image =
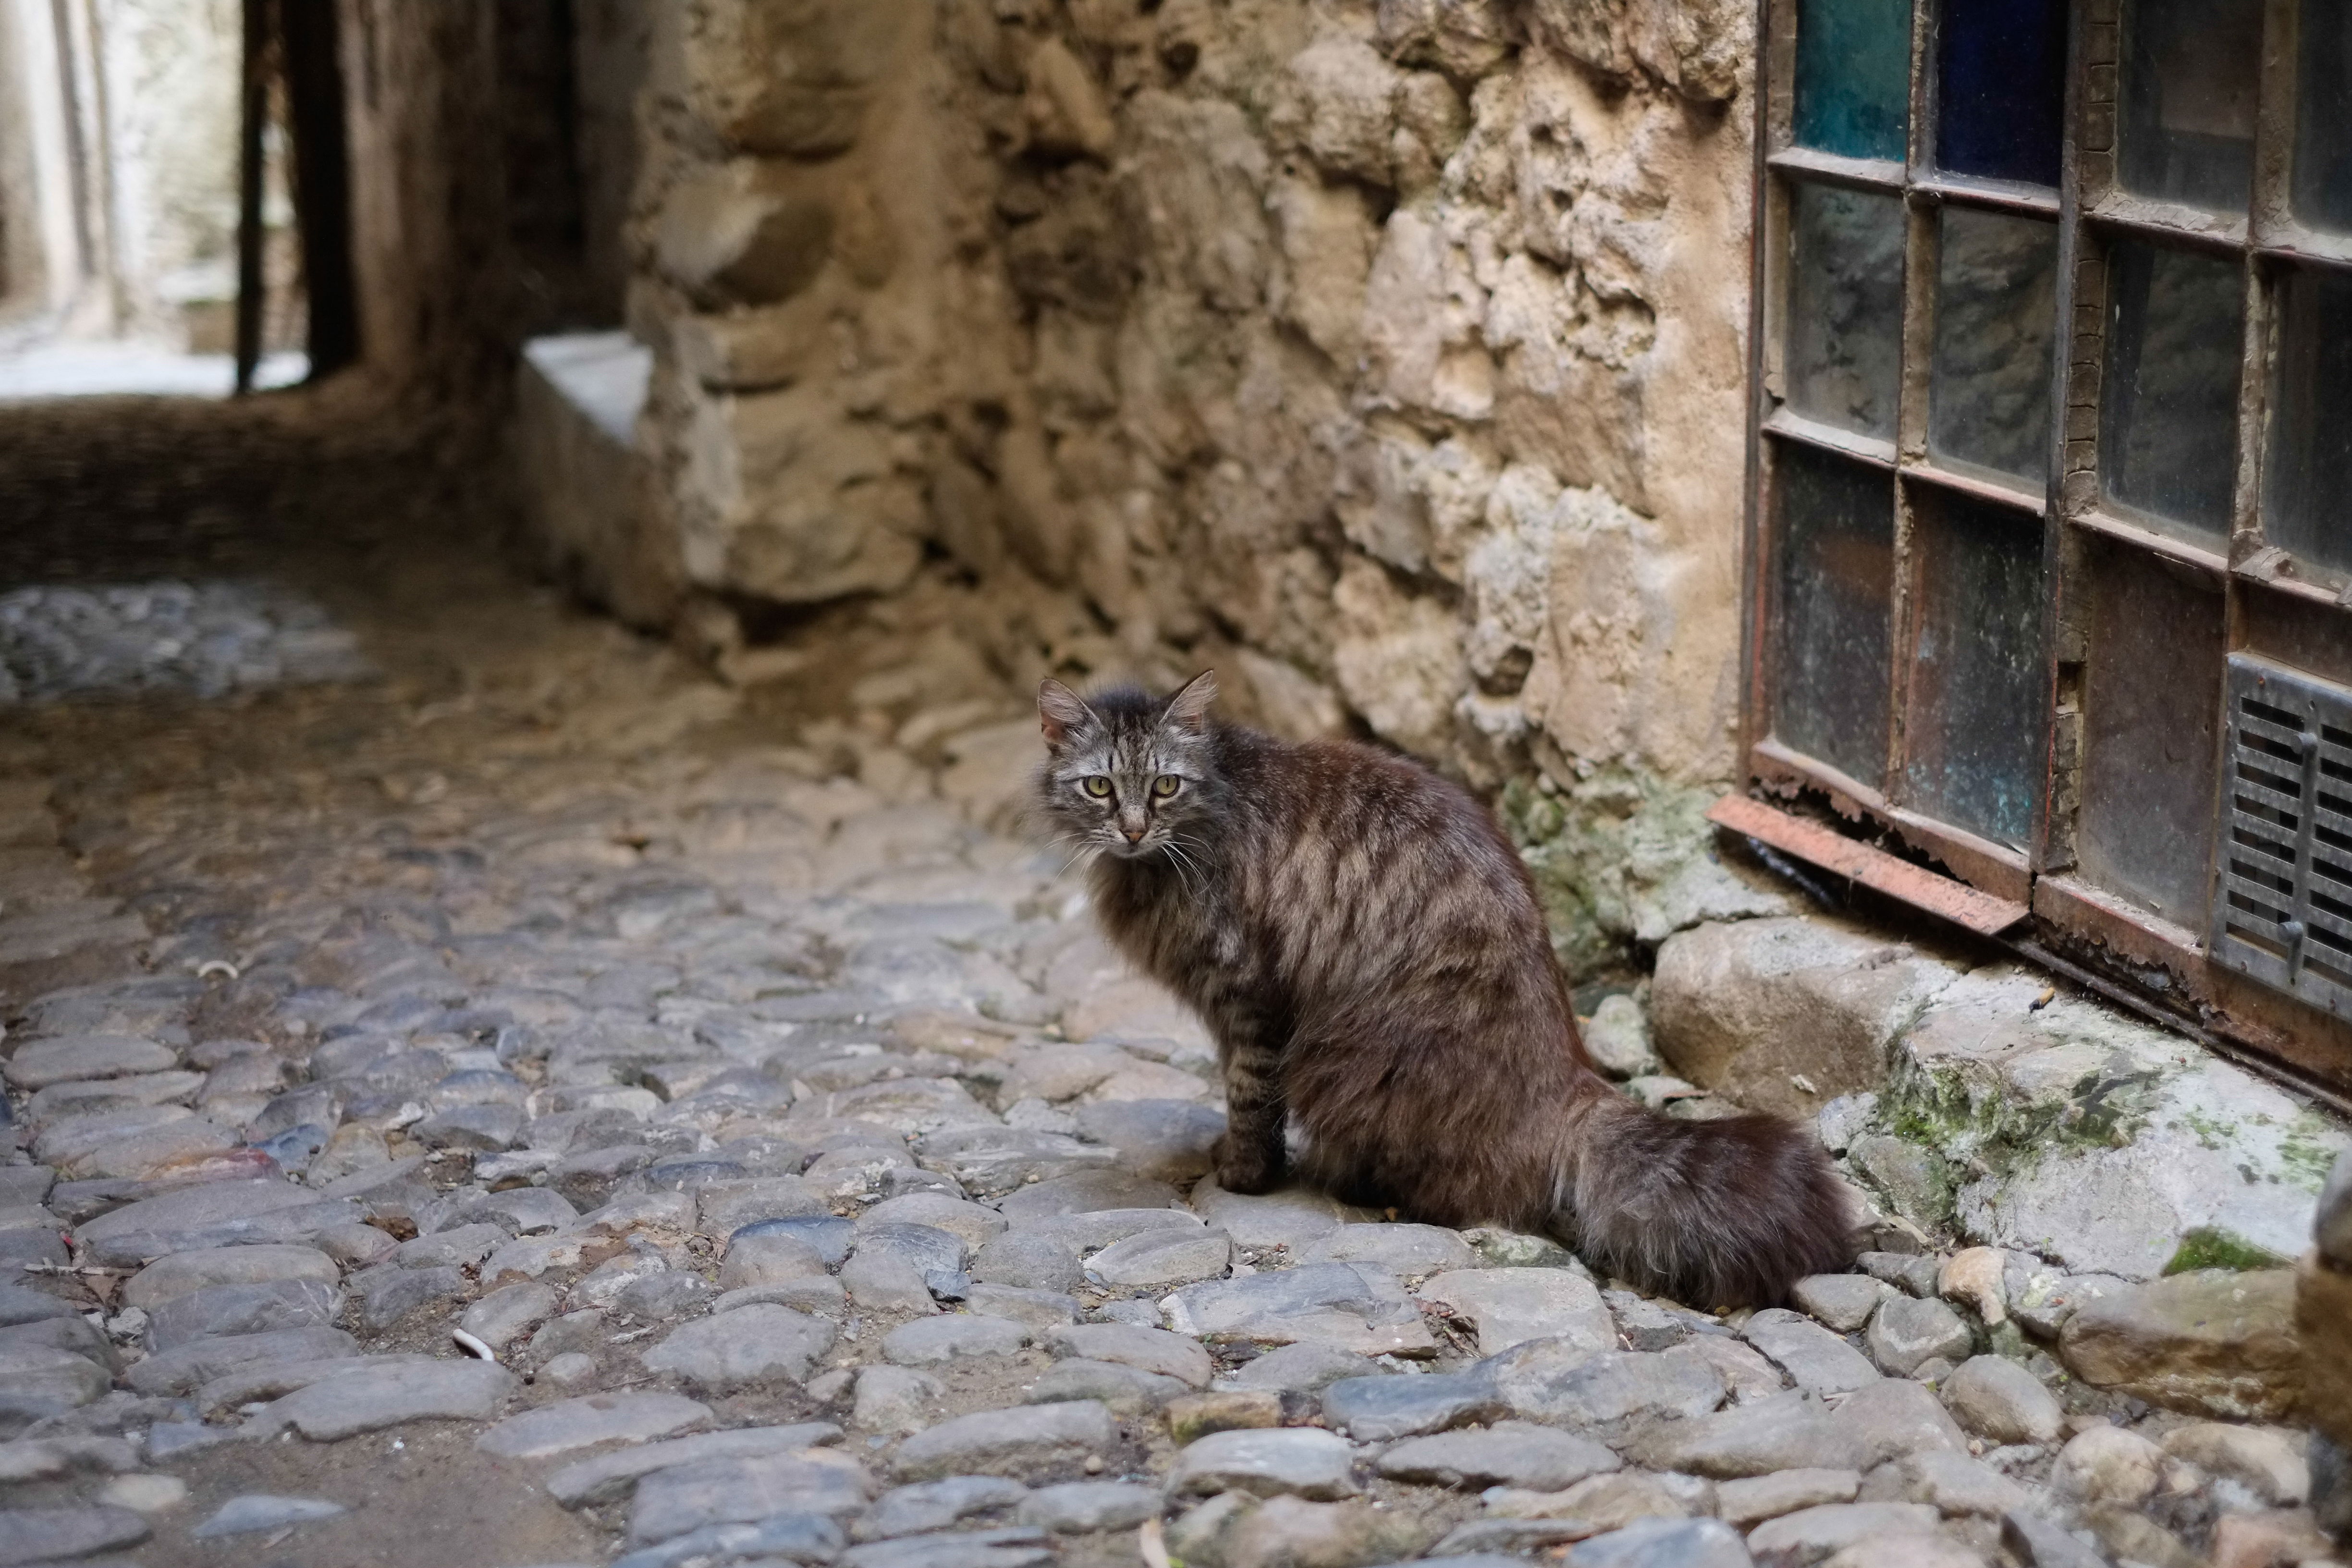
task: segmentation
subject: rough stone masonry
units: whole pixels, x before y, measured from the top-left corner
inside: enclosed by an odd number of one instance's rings
[[[1734,763],[1754,8],[1720,0],[1319,0],[1316,3],[716,0],[659,8],[643,110],[629,326],[656,363],[639,439],[657,475],[641,535],[593,543],[586,573],[627,615],[738,635],[719,599],[803,603],[905,586],[930,551],[978,580],[1003,662],[1034,663],[1040,640],[1087,667],[1176,679],[1213,664],[1242,712],[1297,736],[1355,724],[1491,787],[1511,779],[1514,826],[1549,849],[1540,866],[1564,949],[1589,960],[1672,931],[1671,910],[1755,913],[1759,896],[1713,872],[1698,813]]]
[[[1891,1081],[1870,1112],[1813,1061],[1877,1248],[1775,1310],[1727,1316],[1623,1290],[1543,1237],[1402,1223],[1300,1191],[1239,1198],[1202,1177],[1221,1119],[1208,1043],[1166,997],[1118,969],[1055,863],[987,828],[1019,773],[953,742],[1012,721],[955,643],[956,602],[902,596],[824,632],[826,707],[777,708],[445,550],[387,553],[338,609],[374,679],[193,697],[17,707],[0,739],[0,1073],[7,1087],[0,1237],[0,1563],[779,1564],[849,1568],[1567,1563],[1572,1565],[2290,1563],[2327,1560],[2346,1510],[2344,1352],[2352,1163],[2338,1161],[2323,1203],[2298,1188],[2300,1275],[2244,1253],[2270,1235],[2245,1217],[2173,1273],[2109,1258],[2099,1224],[1968,1244],[1946,1200],[1918,1207],[1871,1136],[1948,1157],[1960,1187],[2032,1164],[1999,1138],[2081,1111],[2053,1156],[2122,1158],[2179,1110],[2151,1043],[1910,950],[1775,952],[1776,921],[1693,931],[1761,1049],[1780,1049],[1767,999],[1813,994],[1816,1019],[1874,996],[1919,1073],[1969,1068],[1927,1044],[2012,1031],[1979,1142],[1927,1142],[1917,1121],[1958,1104]],[[1652,991],[1602,1003],[1592,1038],[1629,1092],[1700,1116],[1728,1103],[1664,1074],[1700,1046],[1675,945]],[[2293,1165],[2287,1133],[2244,1150]]]

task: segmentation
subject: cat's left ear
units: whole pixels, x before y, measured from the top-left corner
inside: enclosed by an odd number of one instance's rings
[[[1193,679],[1170,700],[1162,717],[1162,724],[1196,734],[1204,731],[1209,709],[1217,694],[1213,670],[1204,670]]]

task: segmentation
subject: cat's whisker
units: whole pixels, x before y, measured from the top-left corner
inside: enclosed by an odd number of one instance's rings
[[[1205,880],[1205,870],[1179,845],[1176,836],[1171,835],[1163,839],[1162,846],[1178,871],[1179,879],[1190,896],[1199,898],[1201,888],[1195,883],[1193,875],[1196,871]]]

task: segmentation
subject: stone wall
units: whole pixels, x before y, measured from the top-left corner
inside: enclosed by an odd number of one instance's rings
[[[1751,7],[1666,0],[701,0],[664,11],[643,110],[631,325],[658,356],[646,431],[688,580],[717,594],[796,602],[899,587],[940,555],[1020,612],[990,652],[1017,679],[1057,665],[1171,677],[1213,663],[1239,710],[1291,733],[1366,730],[1491,789],[1520,780],[1511,813],[1526,837],[1557,845],[1553,900],[1572,947],[1605,947],[1630,935],[1704,839],[1696,809],[1733,767],[1750,184]],[[1041,639],[1034,605],[1052,594],[1084,606],[1076,631]]]
[[[112,240],[110,260],[121,331],[205,352],[223,352],[233,346],[242,39],[239,6],[178,0],[110,0],[100,9]],[[292,276],[294,250],[281,168],[273,167],[268,216],[273,271],[281,281]],[[272,321],[278,329],[268,347],[281,347],[288,321]]]
[[[29,67],[27,44],[14,5],[0,3],[0,324],[19,314],[47,305],[49,281],[47,251],[41,230],[33,120],[23,79]]]

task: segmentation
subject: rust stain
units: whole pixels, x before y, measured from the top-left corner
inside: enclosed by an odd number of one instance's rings
[[[1797,817],[1738,794],[1720,799],[1706,814],[1710,821],[1934,915],[1987,936],[1997,935],[2026,919],[2030,911],[2024,903],[2000,898],[1912,864],[1866,844],[1858,843],[1816,823]]]

